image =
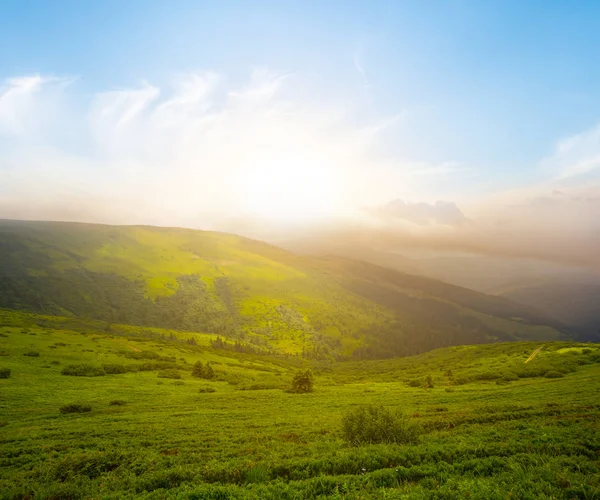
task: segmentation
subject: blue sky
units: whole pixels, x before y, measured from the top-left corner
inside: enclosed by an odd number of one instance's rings
[[[240,195],[256,199],[283,192],[283,198],[303,199],[311,195],[309,184],[343,184],[344,194],[323,190],[318,196],[375,205],[400,197],[411,201],[470,200],[517,189],[542,197],[565,188],[582,189],[597,181],[600,160],[600,2],[590,1],[447,1],[297,2],[101,1],[0,1],[0,127],[5,154],[0,153],[0,169],[11,176],[3,195],[27,191],[21,172],[35,173],[36,162],[58,166],[51,174],[62,178],[63,197],[71,180],[76,179],[81,196],[108,180],[122,184],[155,175],[160,168],[145,159],[181,157],[179,184],[192,177],[190,164],[213,182],[221,165],[242,184],[258,169],[258,185],[276,177],[273,170],[303,170],[302,162],[315,162],[315,173],[291,179],[305,187],[297,191],[283,189],[285,174],[270,190],[260,186]],[[227,122],[236,133],[231,149],[260,148],[252,167],[239,167],[239,157],[221,158],[211,147],[181,150],[181,144],[167,143],[160,151],[147,147],[150,123],[155,131],[158,118],[149,112],[160,103],[193,108],[194,121],[182,122],[191,112],[178,110],[178,130],[187,137],[196,133],[203,144],[220,129],[198,129],[198,123],[209,115],[218,123]],[[278,145],[264,160],[262,138],[247,139],[253,130],[282,132]],[[346,174],[339,164],[345,157],[337,153],[347,146],[360,161],[348,168],[350,181],[338,182]],[[210,97],[188,101],[191,87],[211,86]],[[277,205],[241,205],[240,210],[276,211]],[[252,106],[230,101],[240,95],[254,99]],[[317,174],[316,169],[335,169],[331,178]],[[35,156],[31,151],[41,151],[56,163]],[[188,196],[172,187],[173,198]],[[289,141],[289,135],[296,133],[303,140]],[[366,140],[355,150],[356,136]],[[197,210],[192,204],[176,213]],[[332,208],[323,201],[315,210]],[[366,176],[378,179],[366,187]],[[284,121],[271,121],[274,112]],[[301,147],[309,152],[297,159]],[[129,122],[123,133],[124,116]]]
[[[510,173],[517,178],[533,175],[526,169],[551,152],[555,140],[595,126],[600,116],[600,64],[600,4],[596,2],[533,1],[295,2],[246,2],[148,1],[58,2],[4,0],[0,7],[0,45],[4,47],[0,70],[4,77],[34,73],[81,76],[80,90],[92,91],[130,86],[144,79],[161,84],[174,74],[203,68],[223,72],[231,78],[242,78],[253,66],[265,66],[279,71],[304,74],[313,78],[325,98],[333,94],[361,100],[361,79],[352,62],[357,55],[371,85],[367,113],[375,115],[406,111],[415,115],[396,146],[401,155],[435,161],[453,160]]]

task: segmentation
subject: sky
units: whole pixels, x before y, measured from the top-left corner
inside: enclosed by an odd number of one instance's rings
[[[171,225],[240,231],[252,221],[277,227],[368,227],[384,233],[386,241],[416,240],[447,247],[572,261],[580,265],[597,266],[600,248],[600,3],[593,1],[385,1],[228,2],[108,0],[104,2],[0,0],[0,217]]]

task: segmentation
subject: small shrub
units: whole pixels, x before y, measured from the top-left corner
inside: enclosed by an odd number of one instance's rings
[[[421,380],[419,379],[412,379],[410,380],[409,380],[405,383],[410,387],[421,387],[423,384]]]
[[[49,362],[51,363],[49,364],[54,365],[60,365],[60,361],[57,360],[53,360]]]
[[[216,389],[212,387],[203,387],[198,390],[199,393],[212,393],[216,392]]]
[[[168,370],[163,370],[157,373],[159,378],[180,379],[182,378],[181,374],[176,370],[172,369],[166,369]]]
[[[421,431],[420,427],[401,414],[387,409],[382,406],[366,405],[345,413],[342,418],[342,432],[345,439],[351,444],[355,445],[381,443],[390,443],[403,444],[415,442]]]
[[[454,380],[455,384],[460,385],[464,385],[469,383],[473,381],[472,380],[471,377],[464,375],[460,375],[462,376],[455,377]]]
[[[194,364],[192,371],[192,376],[197,377],[195,378],[211,379],[215,378],[215,373],[210,363],[207,363],[205,366],[200,360]]]
[[[23,354],[24,356],[35,357],[39,357],[40,355],[40,353],[36,351],[30,351],[28,352]]]
[[[584,348],[583,350],[582,348],[582,354],[588,354],[592,353],[592,349],[588,348]]]
[[[238,390],[245,390],[249,391],[260,390],[264,390],[281,389],[281,384],[272,382],[262,382],[260,383],[256,383],[243,386],[238,388]]]
[[[174,380],[176,381],[172,382],[172,385],[176,385],[180,386],[181,385],[185,385],[185,382],[182,380]]]
[[[296,393],[305,393],[312,392],[314,387],[314,376],[311,370],[307,369],[308,370],[297,372],[293,378],[289,392]]]
[[[60,414],[75,413],[84,413],[89,412],[92,410],[91,406],[87,405],[75,404],[67,404],[69,405],[64,405],[60,407]]]
[[[119,374],[126,373],[130,370],[128,368],[121,364],[103,364],[103,369],[106,374]]]
[[[76,365],[69,365],[63,368],[61,372],[62,375],[71,376],[80,376],[87,377],[104,376],[105,374],[103,368],[87,364],[80,364]]]
[[[545,379],[546,378],[560,378],[564,377],[564,374],[557,371],[549,371],[544,374]]]
[[[9,378],[11,374],[11,370],[7,368],[0,368],[0,379],[5,379]]]
[[[114,406],[122,406],[127,404],[127,402],[123,400],[111,400],[109,403],[109,405]]]

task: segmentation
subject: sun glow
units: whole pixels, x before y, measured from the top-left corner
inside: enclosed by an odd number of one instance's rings
[[[332,169],[320,159],[309,155],[277,154],[251,161],[240,174],[240,202],[244,211],[249,214],[265,218],[289,220],[308,220],[333,215],[338,207],[340,188],[335,181]]]

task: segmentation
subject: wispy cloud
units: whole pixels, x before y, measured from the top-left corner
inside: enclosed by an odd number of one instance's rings
[[[9,79],[5,82],[0,98],[0,170],[3,176],[1,216],[25,214],[39,218],[59,217],[49,207],[74,203],[88,203],[82,214],[97,213],[93,220],[108,222],[131,221],[143,214],[143,221],[200,226],[209,225],[210,214],[237,215],[244,212],[250,170],[265,165],[286,172],[320,170],[315,179],[326,178],[335,188],[330,206],[336,211],[352,211],[365,204],[375,204],[407,195],[422,169],[420,165],[387,157],[380,139],[400,121],[400,113],[360,123],[347,118],[354,113],[347,106],[329,107],[321,102],[294,99],[295,76],[258,68],[245,82],[234,85],[222,75],[212,72],[197,72],[177,76],[169,87],[160,87],[144,81],[133,87],[97,92],[83,108],[74,104],[81,101],[76,85],[64,85],[68,80],[39,76]],[[450,172],[447,165],[428,165],[424,168],[435,169],[442,176]]]
[[[543,160],[541,166],[552,173],[556,181],[565,181],[592,174],[600,173],[600,125],[591,129],[575,135],[559,140],[552,156]]]
[[[364,88],[368,91],[371,87],[370,83],[365,70],[361,61],[362,57],[362,50],[361,50],[353,54],[353,62],[356,69],[360,75],[363,81]]]

